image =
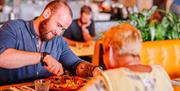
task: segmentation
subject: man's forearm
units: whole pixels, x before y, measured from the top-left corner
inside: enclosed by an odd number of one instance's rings
[[[70,46],[77,46],[78,42],[79,43],[83,44],[83,46],[88,46],[92,44],[93,42],[94,41],[81,42],[71,40],[64,37],[64,38],[68,43]]]
[[[10,69],[17,68],[25,66],[39,63],[41,57],[41,53],[35,52],[28,52],[14,49],[10,48],[4,51],[4,52],[0,54],[0,67]]]
[[[92,40],[93,39],[89,33],[90,32],[83,31],[83,36],[85,41],[87,42]]]
[[[64,38],[68,43],[68,44],[72,46],[76,46],[76,41],[74,41],[64,37]]]

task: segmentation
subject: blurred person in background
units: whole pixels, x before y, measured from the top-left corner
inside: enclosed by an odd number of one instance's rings
[[[179,0],[166,0],[165,7],[166,5],[165,9],[168,13],[169,12],[172,6],[172,4],[174,1],[178,1]],[[179,3],[179,5],[180,5],[180,4]],[[179,2],[180,2],[180,1],[179,1]]]
[[[168,0],[170,2],[166,4],[170,6],[169,7],[171,7],[170,10],[171,10],[177,14],[179,17],[180,15],[180,0]],[[169,8],[168,8],[167,6],[167,11]],[[173,1],[173,3],[171,2]],[[169,4],[169,3],[170,3],[171,4]]]
[[[158,7],[158,9],[162,9],[167,11],[167,12],[171,9],[172,3],[176,0],[154,0],[153,2],[153,6],[154,5]]]
[[[72,23],[64,33],[64,35],[63,35],[65,39],[69,44],[69,45],[73,46],[77,45],[75,44],[81,42],[86,44],[90,44],[89,43],[94,40],[93,39],[95,36],[95,30],[94,21],[92,19],[92,11],[90,7],[86,5],[82,6],[82,7],[80,11],[80,17],[78,19],[74,19],[72,22]]]
[[[180,15],[180,0],[154,0],[154,5],[158,6],[159,10],[160,9],[166,10],[166,12],[172,11],[175,12],[179,17]]]
[[[10,12],[12,11],[12,7],[11,7],[7,5],[6,6],[6,1],[4,0],[0,0],[0,22],[2,23],[6,21],[8,21]]]
[[[129,17],[128,18],[129,14],[130,14],[138,12],[138,10],[136,4],[137,1],[135,0],[112,0],[115,2],[112,4],[112,8],[111,19],[115,20],[118,19],[128,19]]]
[[[138,30],[133,26],[129,24],[125,23],[118,25],[111,28],[106,32],[103,39],[104,39],[103,44],[104,56],[103,54],[104,59],[105,60],[103,60],[107,69],[106,71],[102,72],[102,74],[96,77],[92,78],[82,89],[82,91],[134,91],[173,91],[169,76],[168,75],[164,69],[158,65],[144,65],[139,62],[141,62],[140,57],[140,51],[142,43],[142,39],[140,31]]]
[[[4,4],[4,0],[0,0],[0,12],[4,11],[3,10]]]
[[[85,5],[81,7],[80,13],[80,17],[77,19],[73,20],[71,25],[69,27],[64,33],[64,35],[63,35],[65,40],[67,41],[69,45],[79,47],[79,46],[83,47],[85,46],[89,46],[91,45],[96,34],[95,33],[95,28],[94,21],[92,19],[92,10],[90,6]],[[91,62],[92,59],[91,56],[84,56],[80,57],[80,58],[85,60]]]
[[[43,11],[41,15],[30,21],[26,21],[21,19],[13,20],[9,21],[3,25],[0,29],[0,81],[0,85],[10,84],[24,82],[31,81],[42,78],[46,78],[53,75],[63,75],[63,68],[66,69],[79,76],[88,77],[96,75],[100,71],[98,67],[93,65],[90,63],[86,62],[75,55],[69,48],[67,43],[62,36],[62,33],[68,28],[72,21],[72,12],[70,8],[67,3],[60,0],[55,0],[48,3]]]
[[[152,8],[151,7],[153,6],[153,0],[135,0],[138,2],[136,4],[139,11],[141,11],[145,9],[147,10]],[[159,0],[155,0],[157,1]]]

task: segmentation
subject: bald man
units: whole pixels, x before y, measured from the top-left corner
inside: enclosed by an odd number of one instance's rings
[[[72,21],[72,12],[70,8],[67,3],[62,0],[54,0],[47,4],[41,15],[34,19],[29,21],[19,19],[10,21],[4,24],[0,29],[0,75],[0,85],[16,83],[23,82],[32,81],[36,79],[48,77],[52,75],[63,75],[63,68],[67,69],[73,73],[80,76],[94,76],[98,71],[99,73],[99,68],[79,58],[69,49],[67,44],[64,40],[62,36],[63,32],[68,28]]]

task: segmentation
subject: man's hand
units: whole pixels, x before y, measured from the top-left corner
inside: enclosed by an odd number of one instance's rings
[[[62,75],[63,73],[63,68],[61,63],[60,63],[54,58],[50,55],[47,55],[44,59],[43,61],[48,65],[43,66],[48,70],[48,71],[56,75]]]
[[[89,25],[90,27],[91,22],[90,20],[88,23],[84,24],[81,25],[81,28],[83,32],[88,32],[89,33],[88,29],[87,29]]]
[[[85,24],[81,25],[81,29],[82,31],[83,37],[86,42],[89,41],[93,40],[93,36],[91,36],[90,32],[89,34],[88,26],[90,26],[91,22],[91,21]]]
[[[96,66],[95,66],[92,64],[88,62],[81,62],[76,68],[76,73],[78,76],[85,77],[90,77],[95,76],[101,73],[103,71],[100,69]]]

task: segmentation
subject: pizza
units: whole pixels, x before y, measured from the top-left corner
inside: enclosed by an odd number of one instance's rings
[[[87,80],[83,78],[75,76],[55,76],[48,78],[51,80],[50,89],[53,90],[57,90],[70,91],[77,90],[81,87],[85,85],[87,82]]]

